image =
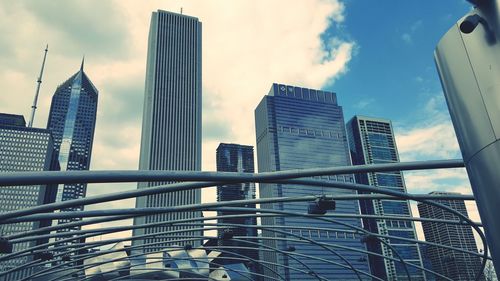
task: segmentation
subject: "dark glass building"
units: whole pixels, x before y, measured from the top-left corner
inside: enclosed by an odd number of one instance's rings
[[[49,130],[29,127],[27,127],[23,116],[17,115],[0,113],[0,173],[5,172],[34,171],[39,171],[58,170],[57,163],[54,151],[53,139]],[[27,186],[2,186],[0,189],[0,213],[33,207],[39,205],[54,202],[57,188],[56,186],[48,185],[31,185]],[[6,236],[11,234],[28,232],[34,229],[50,225],[49,221],[38,221],[36,222],[26,222],[0,225],[0,230],[1,236]],[[32,256],[25,256],[0,262],[0,271],[4,271],[11,268],[25,264],[31,260]],[[2,280],[19,280],[30,273],[25,270],[20,270],[2,277]],[[38,242],[47,242],[44,240],[19,243],[13,244],[13,251],[20,251],[34,246]]]
[[[391,122],[385,119],[355,116],[348,122],[346,126],[353,164],[358,165],[400,162]],[[411,221],[397,220],[386,220],[364,219],[362,224],[369,232],[411,239],[417,239],[414,225]],[[409,201],[402,200],[362,200],[360,204],[362,213],[369,215],[380,215],[412,217]],[[406,187],[401,172],[378,172],[365,174],[355,174],[356,182],[406,193]],[[379,257],[371,254],[369,260],[373,274],[385,280],[408,280],[405,268],[402,263]],[[423,266],[418,244],[399,240],[389,240],[389,243],[405,261],[418,265]],[[387,246],[374,239],[367,241],[368,250],[394,258],[399,257]],[[410,272],[411,280],[425,280],[424,272],[414,267],[407,267]]]
[[[429,245],[427,244],[419,244],[419,247],[421,255],[424,268],[431,271],[434,271],[430,260],[430,256],[429,249],[428,251]],[[436,281],[436,276],[430,272],[425,272],[426,277],[427,281]]]
[[[54,146],[60,166],[62,171],[79,170],[89,170],[96,121],[96,117],[98,98],[98,91],[92,83],[84,71],[84,62],[82,62],[80,70],[59,86],[57,88],[52,98],[47,127],[52,133],[54,140]],[[75,184],[62,184],[58,186],[56,202],[82,198],[85,197],[87,184],[83,183],[77,183]],[[82,210],[84,207],[75,207],[62,210],[63,211],[71,211]],[[74,219],[60,219],[59,224],[76,220]]]
[[[254,173],[254,151],[253,146],[221,143],[218,147],[216,153],[217,171],[222,172]],[[240,184],[228,184],[217,187],[217,201],[228,201],[254,199],[256,198],[254,183],[242,183]],[[236,224],[250,227],[227,227],[232,231],[234,236],[257,237],[257,229],[250,226],[256,226],[256,217],[249,217],[247,218],[226,218],[218,219],[218,224]],[[237,253],[236,257],[248,257],[252,259],[259,260],[258,250],[238,249],[237,247],[248,247],[255,248],[255,245],[250,244],[240,241],[219,239],[219,245],[224,246],[231,246],[235,247],[231,252]],[[255,212],[240,212],[218,211],[218,216],[234,215],[241,214],[255,214]],[[260,273],[259,267],[257,268],[255,263],[249,263],[248,267],[250,271]],[[247,204],[237,207],[256,208],[255,204]],[[218,230],[218,236],[222,237],[224,230]],[[233,263],[238,263],[241,261],[233,261]],[[255,276],[255,280],[260,279]]]
[[[255,111],[258,165],[259,172],[263,172],[351,165],[347,141],[342,108],[337,104],[337,98],[335,93],[280,84],[273,84],[268,95],[263,98]],[[275,251],[262,251],[262,257],[265,261],[282,265],[278,267],[271,267],[287,280],[318,280],[318,276],[331,280],[359,280],[355,272],[348,267],[326,263],[316,259],[325,259],[345,265],[344,261],[324,248],[311,244],[293,243],[278,239],[284,235],[273,232],[272,228],[284,230],[296,236],[291,238],[302,237],[320,242],[337,245],[343,248],[335,248],[336,252],[344,257],[357,269],[364,272],[370,272],[366,254],[362,253],[366,248],[360,241],[360,235],[347,226],[314,219],[292,216],[262,218],[262,224],[272,229],[261,232],[265,246],[285,250],[294,247],[296,253],[313,257],[314,258],[299,258],[310,267],[310,272],[301,272],[294,269],[305,268],[299,262]],[[259,184],[260,198],[281,197],[292,197],[310,195],[350,195],[356,192],[348,190],[286,184]],[[293,203],[283,203],[261,204],[261,208],[308,214],[308,203],[295,202]],[[337,202],[335,213],[342,214],[359,214],[359,205],[357,201],[342,200]],[[322,176],[320,180],[327,181],[354,182],[353,175]],[[361,219],[343,217],[340,221],[361,228]],[[271,270],[264,269],[264,275],[279,278]],[[310,231],[310,224],[326,229],[321,231]],[[360,274],[363,280],[372,280],[368,276]]]
[[[141,143],[139,163],[139,170],[201,170],[201,96],[202,92],[201,81],[201,43],[202,25],[198,18],[159,10],[152,13],[148,43],[148,48]],[[139,197],[136,201],[136,208],[175,206],[201,203],[201,189],[193,189]],[[177,220],[201,217],[201,211],[183,211],[134,218],[134,225],[139,225],[166,222]],[[184,231],[150,238],[133,240],[132,245],[156,243],[145,249],[147,251],[161,250],[169,243],[160,242],[188,236],[201,236],[201,231]],[[190,227],[177,227],[162,225],[158,225],[153,227],[134,229],[133,236],[146,235],[154,233],[189,229]],[[169,182],[138,183],[138,189],[154,186],[168,184]],[[194,245],[201,245],[201,240],[187,243]]]
[[[456,281],[476,280],[475,277],[481,269],[481,261],[479,257],[460,252],[429,245],[427,248],[427,255],[431,262],[433,270]],[[422,225],[426,241],[443,245],[462,249],[473,252],[478,252],[471,225],[447,224],[423,221]],[[445,220],[459,221],[461,219],[453,214],[437,207],[422,203],[417,203],[420,217],[427,218]],[[447,206],[455,210],[468,217],[468,215],[465,204],[463,200],[436,200],[436,202]],[[430,192],[431,195],[455,195],[460,193],[442,192]],[[485,280],[483,275],[479,280]],[[439,277],[435,280],[442,280]]]

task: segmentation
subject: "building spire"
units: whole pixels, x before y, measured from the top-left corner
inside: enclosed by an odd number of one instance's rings
[[[28,125],[28,127],[32,127],[34,120],[35,113],[37,106],[37,102],[41,84],[42,82],[42,77],[47,54],[48,50],[48,43],[46,46],[42,64],[39,76],[37,80],[37,86],[33,103],[32,108],[30,119]]]
[[[82,60],[81,64],[80,71],[83,71],[84,65],[85,56],[84,54]]]

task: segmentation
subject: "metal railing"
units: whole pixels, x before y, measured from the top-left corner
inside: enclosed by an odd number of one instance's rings
[[[108,276],[106,280],[127,280],[136,270],[148,268],[153,272],[163,272],[173,280],[187,280],[197,272],[197,280],[230,280],[211,277],[206,273],[222,269],[235,274],[242,280],[264,278],[262,272],[246,272],[224,267],[225,261],[238,261],[245,264],[253,264],[272,273],[267,280],[287,280],[286,276],[280,276],[281,268],[306,274],[317,280],[330,280],[310,268],[311,261],[352,271],[357,280],[384,280],[365,270],[360,270],[345,253],[348,251],[357,255],[379,257],[403,265],[407,280],[411,280],[410,268],[444,280],[453,280],[449,277],[406,260],[386,241],[395,240],[441,248],[480,258],[482,262],[474,280],[480,280],[488,257],[488,246],[479,222],[473,222],[467,216],[435,200],[474,200],[472,195],[435,195],[403,193],[391,189],[351,183],[320,180],[310,178],[318,176],[373,172],[455,168],[463,167],[463,160],[441,160],[416,162],[381,164],[283,171],[256,174],[183,171],[81,171],[59,172],[20,172],[0,174],[0,186],[43,184],[132,182],[176,182],[171,184],[88,197],[75,200],[58,202],[0,214],[0,224],[66,219],[79,219],[72,222],[35,229],[29,232],[4,235],[4,245],[40,241],[46,241],[31,247],[0,256],[0,264],[13,259],[25,257],[30,261],[17,267],[5,268],[0,274],[0,281],[17,272],[29,272],[17,280],[91,280],[96,276]],[[244,182],[289,184],[300,185],[306,190],[309,186],[322,186],[325,194],[291,197],[267,198],[207,203],[157,208],[90,210],[86,211],[54,212],[61,209],[183,190],[197,189]],[[408,200],[422,202],[444,210],[459,219],[443,220],[392,215],[341,214],[334,211],[323,214],[313,214],[270,209],[240,207],[248,204],[289,203],[312,204],[319,199],[324,200]],[[346,223],[346,218],[373,220],[387,219],[405,221],[461,225],[469,225],[479,234],[484,251],[480,253],[454,247],[413,239],[370,232],[362,227]],[[391,249],[391,254],[386,255],[298,234],[293,231],[305,229],[316,231],[340,231],[365,242],[373,238]],[[146,215],[193,211],[218,211],[219,215],[136,225],[107,226],[93,229],[77,229],[83,226],[103,224]],[[86,262],[100,256],[111,255],[125,249],[101,250],[107,246],[122,242],[129,243],[134,240],[172,236],[187,231],[205,231],[204,235],[186,235],[168,241],[169,245],[159,252],[156,248],[160,245],[165,245],[165,241],[145,243],[127,247],[127,255],[102,261]],[[307,228],[296,226],[245,225],[215,222],[220,219],[237,218],[277,218],[282,217],[298,217],[310,219],[311,223]],[[241,244],[234,247],[219,245],[194,246],[196,241],[218,241],[223,238],[208,233],[239,228],[256,228],[261,234],[264,230],[274,236],[235,236],[228,239]],[[251,250],[285,256],[301,266],[296,267],[254,258],[239,254],[237,250]],[[293,249],[280,249],[277,242],[285,242],[289,245],[310,245],[328,253],[333,258],[324,258],[305,254]],[[127,237],[112,237],[113,233],[159,226],[179,227],[178,229]],[[133,262],[145,256],[136,252],[149,248],[154,249],[147,254],[185,251],[187,256],[181,257],[168,256],[148,258],[141,263]],[[198,249],[227,254],[218,260],[207,256],[199,257],[189,257],[190,251]],[[187,261],[196,261],[198,266],[179,268],[160,266],[151,270],[151,266],[172,262],[181,264]],[[328,194],[340,190],[359,191],[365,194]],[[110,238],[84,243],[85,239],[106,235]],[[89,273],[101,266],[107,266],[107,272]],[[329,223],[330,227],[315,226],[315,221]],[[112,268],[113,262],[123,262],[126,266]],[[208,270],[200,275],[201,266]],[[232,214],[220,215],[228,212]]]

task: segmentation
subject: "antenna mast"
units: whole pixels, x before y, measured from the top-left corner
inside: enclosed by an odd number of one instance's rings
[[[39,76],[37,82],[37,86],[33,103],[34,104],[30,107],[32,108],[31,115],[28,125],[28,127],[32,127],[34,119],[35,113],[37,106],[37,102],[41,84],[42,82],[42,77],[45,63],[48,50],[48,43],[45,50],[45,51],[43,60]]]

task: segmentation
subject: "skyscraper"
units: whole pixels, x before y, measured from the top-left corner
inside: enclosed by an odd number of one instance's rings
[[[37,171],[56,170],[57,168],[52,137],[49,130],[36,128],[27,127],[23,116],[10,114],[0,113],[0,172]],[[31,185],[27,186],[2,186],[0,189],[0,213],[12,211],[20,209],[28,208],[47,203],[53,202],[55,198],[56,187],[51,185]],[[44,221],[37,222],[26,222],[11,224],[4,224],[0,225],[0,232],[2,236],[23,232],[27,232],[39,227],[47,226],[50,222]],[[18,266],[27,263],[31,257],[26,255],[26,257],[11,259],[0,262],[0,271],[4,271],[9,268]],[[35,241],[14,244],[13,251],[19,251],[34,246]],[[17,280],[22,278],[24,271],[18,271],[9,275],[5,280]]]
[[[201,22],[194,17],[159,10],[152,13],[148,44],[145,90],[139,169],[144,170],[201,170]],[[188,190],[136,198],[136,208],[173,206],[191,204],[197,204],[201,202],[201,190]],[[163,222],[187,218],[201,217],[200,211],[185,212],[168,213],[135,218],[134,225]],[[145,239],[134,240],[133,245],[156,243],[172,239],[177,236],[194,235],[201,235],[200,231],[192,231]],[[134,236],[176,230],[181,228],[163,226],[157,226],[148,228],[134,229]],[[167,182],[158,182],[154,183],[139,183],[137,188],[144,188],[169,183]],[[145,250],[160,250],[165,245],[157,244]],[[202,240],[190,243],[197,246]]]
[[[464,253],[429,245],[427,248],[429,257],[434,271],[446,276],[457,281],[473,280],[481,268],[480,263],[481,258]],[[448,224],[429,222],[422,222],[422,225],[426,241],[452,247],[459,248],[473,252],[478,252],[477,246],[474,238],[471,226],[466,225]],[[437,207],[422,203],[417,203],[420,217],[445,220],[452,220],[456,221],[461,220],[457,216]],[[465,204],[463,200],[436,200],[436,202],[447,206],[455,210],[468,217],[468,215]],[[442,192],[431,192],[430,195],[451,195],[460,193]],[[485,280],[483,275],[480,280]]]
[[[98,91],[92,83],[84,71],[84,61],[82,60],[81,66],[78,72],[73,75],[58,87],[53,95],[51,105],[47,127],[52,133],[54,140],[54,145],[62,171],[79,170],[89,170],[91,158],[94,133],[95,128],[98,97]],[[81,198],[85,197],[87,184],[83,183],[78,183],[74,184],[62,184],[58,186],[56,202]],[[61,210],[73,211],[82,210],[84,207],[74,207]],[[76,220],[74,219],[60,219],[59,224]]]
[[[254,150],[252,146],[221,143],[218,147],[216,153],[217,171],[226,172],[254,173]],[[255,183],[239,183],[237,184],[228,184],[217,187],[217,198],[218,202],[225,201],[256,199]],[[226,218],[218,219],[218,224],[232,224],[256,226],[256,217],[249,217],[247,218]],[[257,237],[257,229],[250,227],[237,227],[233,228],[228,226],[232,231],[234,236],[238,236]],[[248,244],[241,241],[219,239],[219,245],[224,246],[248,247],[255,248],[255,244]],[[258,250],[241,249],[235,248],[232,252],[254,259],[259,259]],[[244,213],[251,214],[256,212],[244,212],[218,211],[218,216],[234,215]],[[250,263],[249,267],[250,271],[260,273],[260,270],[256,267],[256,263]],[[239,207],[256,208],[255,204],[247,204]],[[218,236],[222,237],[224,230],[218,230]],[[257,280],[256,276],[254,279]]]
[[[273,84],[268,95],[263,98],[255,111],[258,164],[259,172],[339,166],[351,165],[347,143],[342,108],[338,105],[335,93],[278,84]],[[345,257],[355,268],[368,273],[369,269],[366,255],[357,251],[366,249],[360,241],[360,236],[345,226],[296,216],[285,216],[277,218],[262,218],[262,224],[268,227],[285,227],[288,232],[321,242],[333,244],[354,249],[335,248],[335,251]],[[304,268],[296,260],[272,251],[263,251],[263,257],[265,261],[279,264],[286,267],[274,267],[286,280],[317,280],[316,274],[327,279],[336,280],[359,280],[355,273],[350,269],[325,263],[309,258],[302,259],[313,271],[309,274],[292,270],[296,268]],[[355,194],[354,190],[326,189],[319,187],[277,184],[259,184],[261,198],[278,197],[289,197],[309,195],[326,195]],[[273,239],[283,237],[269,230],[262,232],[263,240],[267,246],[285,250],[293,246],[296,253],[343,263],[341,259],[325,249],[315,245],[308,245]],[[308,213],[308,203],[287,203],[262,204],[260,208],[302,213]],[[338,201],[335,212],[345,214],[359,214],[359,205],[357,201]],[[321,177],[325,181],[355,182],[352,175]],[[345,223],[361,227],[361,219],[339,219]],[[308,230],[312,223],[317,227],[333,230],[315,231]],[[265,276],[277,277],[270,271],[265,269]],[[360,275],[367,280],[372,280],[366,276]]]
[[[388,120],[359,116],[354,116],[346,126],[353,165],[357,165],[400,162],[391,122]],[[412,239],[417,239],[414,224],[410,221],[363,219],[363,225],[369,232]],[[360,204],[362,213],[369,215],[387,215],[411,217],[411,211],[408,201],[402,200],[362,200]],[[406,193],[406,187],[401,172],[378,172],[365,174],[355,174],[356,182]],[[385,280],[408,280],[404,264],[379,257],[371,254],[369,258],[371,270],[373,274]],[[418,244],[397,240],[390,240],[390,244],[406,261],[419,266],[423,266]],[[368,250],[394,258],[399,257],[387,246],[374,239],[367,241]],[[407,267],[413,280],[425,280],[424,272],[414,267]]]

